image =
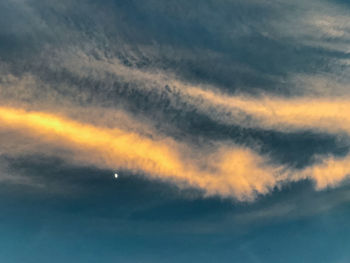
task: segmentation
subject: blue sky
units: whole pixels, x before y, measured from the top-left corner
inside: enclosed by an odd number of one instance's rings
[[[27,262],[271,262],[322,262],[341,263],[349,261],[349,222],[350,126],[349,52],[350,30],[349,5],[346,1],[228,0],[142,0],[69,0],[9,0],[0,3],[0,261],[8,263]]]

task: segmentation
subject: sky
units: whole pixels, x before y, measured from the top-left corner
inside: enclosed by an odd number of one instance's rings
[[[350,261],[350,114],[350,31],[349,2],[341,0],[171,0],[167,1],[155,0],[1,0],[0,5],[0,262],[12,263],[141,262],[245,262],[249,263],[296,262],[344,263]]]

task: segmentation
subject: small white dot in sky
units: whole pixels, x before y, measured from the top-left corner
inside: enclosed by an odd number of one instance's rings
[[[116,173],[115,172],[114,176],[117,180],[118,177],[118,174]]]

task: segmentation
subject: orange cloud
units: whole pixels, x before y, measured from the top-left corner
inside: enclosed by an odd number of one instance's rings
[[[323,189],[327,187],[332,187],[337,186],[346,179],[348,179],[350,174],[350,156],[345,157],[337,159],[333,157],[328,158],[324,160],[319,164],[316,164],[307,168],[298,176],[297,175],[295,179],[302,177],[311,178],[315,181],[317,189]]]
[[[235,146],[221,146],[211,153],[200,153],[193,150],[188,146],[177,142],[169,138],[157,139],[156,135],[151,139],[135,132],[130,132],[115,128],[105,128],[79,122],[57,115],[40,112],[33,112],[0,106],[0,131],[15,131],[41,144],[38,150],[34,143],[30,146],[33,151],[40,151],[58,155],[54,149],[70,150],[73,154],[65,157],[70,161],[111,169],[123,169],[143,174],[151,178],[155,178],[172,182],[180,186],[193,187],[204,190],[206,195],[219,195],[225,197],[234,197],[240,200],[252,200],[258,194],[266,194],[273,188],[283,183],[309,178],[315,181],[318,189],[337,185],[348,177],[350,170],[350,157],[339,159],[329,158],[307,168],[301,171],[288,170],[286,167],[274,165],[266,158],[249,149]]]
[[[0,107],[0,120],[1,130],[14,130],[42,143],[46,143],[48,148],[53,147],[67,149],[73,152],[74,160],[101,167],[113,169],[125,169],[154,178],[171,181],[177,184],[199,188],[209,195],[233,196],[239,199],[252,199],[258,193],[265,194],[281,180],[280,169],[267,164],[267,160],[248,149],[236,147],[219,147],[215,152],[206,154],[196,154],[188,147],[168,138],[159,140],[142,136],[134,132],[128,132],[123,130],[103,128],[78,122],[62,117],[40,112],[33,112],[5,107]]]
[[[190,96],[202,99],[202,102],[196,105],[205,112],[211,107],[230,113],[228,117],[218,113],[214,117],[219,121],[251,127],[255,127],[285,131],[305,129],[317,130],[321,130],[332,133],[345,132],[350,133],[350,100],[346,98],[309,98],[305,97],[299,98],[290,98],[292,99],[265,96],[263,97],[255,98],[240,96],[230,96],[221,94],[217,92],[196,88],[192,88],[187,91]]]

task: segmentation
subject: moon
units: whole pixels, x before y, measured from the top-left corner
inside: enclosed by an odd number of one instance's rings
[[[116,173],[115,172],[114,177],[117,179],[119,175]]]

